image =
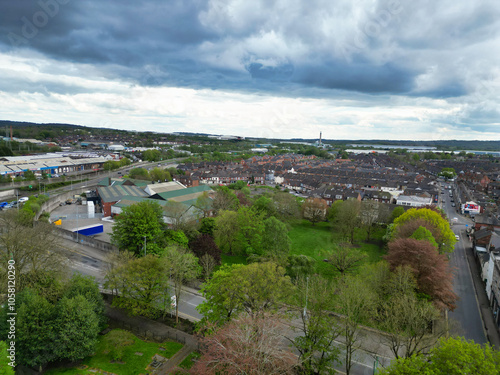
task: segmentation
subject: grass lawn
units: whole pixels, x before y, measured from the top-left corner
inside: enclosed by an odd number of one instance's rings
[[[328,263],[324,262],[332,248],[338,243],[345,242],[342,238],[340,234],[332,231],[331,224],[327,222],[316,223],[314,226],[307,220],[298,220],[290,223],[291,229],[289,232],[289,236],[292,242],[291,254],[301,254],[309,256],[317,260],[316,267],[316,272],[328,276],[334,276],[336,273]],[[363,230],[357,230],[355,237],[355,246],[368,254],[368,262],[378,262],[385,253],[383,249],[376,243],[369,243],[365,242],[367,233]],[[385,232],[383,228],[375,228],[372,233],[372,239],[376,242],[380,240]]]
[[[247,261],[245,256],[234,255],[230,255],[222,254],[221,257],[222,264],[226,264],[230,265],[235,264],[247,264]]]
[[[146,369],[155,354],[170,358],[184,346],[180,343],[169,341],[162,344],[142,341],[131,333],[123,330],[116,329],[111,331],[107,334],[99,337],[99,341],[97,345],[95,355],[87,358],[82,361],[80,366],[76,368],[53,369],[46,372],[46,374],[84,375],[97,374],[101,374],[105,371],[121,375],[130,375],[145,374],[149,373]],[[111,363],[113,354],[122,350],[122,355],[120,361],[115,363]],[[142,353],[142,355],[138,355],[134,353]],[[159,350],[163,348],[166,350]]]
[[[195,351],[195,352],[190,353],[180,364],[179,367],[187,370],[191,368],[193,365],[194,364],[194,360],[198,359],[201,355],[200,353]]]

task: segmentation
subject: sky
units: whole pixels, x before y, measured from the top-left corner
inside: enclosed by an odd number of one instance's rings
[[[317,138],[321,131],[324,139],[459,140],[500,140],[500,2],[496,0],[215,0],[0,0],[0,120],[68,123],[94,127],[162,132],[194,132],[266,138]]]

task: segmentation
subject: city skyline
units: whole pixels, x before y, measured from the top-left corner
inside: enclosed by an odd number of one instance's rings
[[[500,79],[498,46],[500,41],[500,5],[491,0],[474,4],[463,1],[422,2],[407,4],[399,0],[377,1],[266,1],[172,1],[162,4],[155,2],[42,0],[37,2],[2,2],[0,16],[0,80],[1,119],[42,123],[53,122],[128,130],[148,130],[160,132],[194,132],[268,138],[314,138],[322,131],[324,139],[485,140],[499,139],[500,129],[499,95]]]

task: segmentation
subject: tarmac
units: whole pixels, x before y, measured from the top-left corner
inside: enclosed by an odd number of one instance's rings
[[[494,320],[493,313],[490,307],[490,303],[487,296],[484,284],[481,278],[478,266],[471,247],[465,248],[468,263],[472,277],[480,312],[486,336],[491,346],[495,347],[496,350],[500,350],[500,336],[497,325]]]

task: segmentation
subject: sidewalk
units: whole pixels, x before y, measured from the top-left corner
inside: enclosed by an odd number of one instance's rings
[[[498,351],[500,348],[500,335],[494,320],[493,313],[490,307],[490,303],[488,299],[484,285],[479,273],[478,266],[471,247],[467,247],[465,250],[474,285],[485,332],[490,345],[495,347]]]

